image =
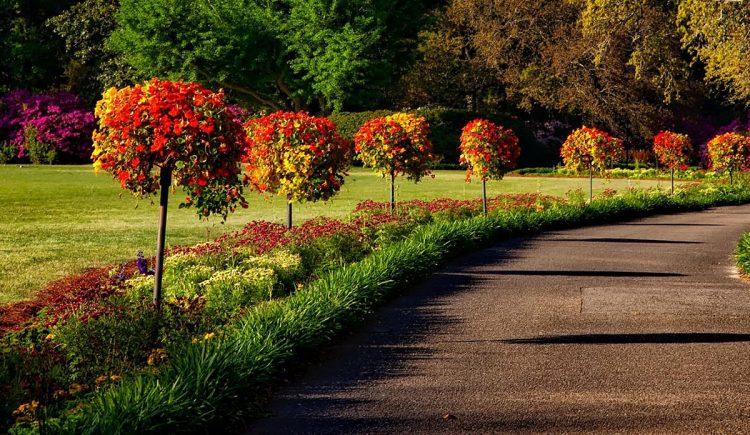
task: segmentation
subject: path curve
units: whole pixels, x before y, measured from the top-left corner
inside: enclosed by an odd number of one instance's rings
[[[552,232],[533,238],[512,240],[456,261],[420,286],[381,309],[361,331],[341,341],[305,374],[282,389],[271,403],[269,416],[247,428],[252,433],[415,432],[499,431],[750,432],[750,287],[734,274],[731,255],[740,234],[750,228],[750,205],[718,208],[702,212],[666,215],[618,224]]]

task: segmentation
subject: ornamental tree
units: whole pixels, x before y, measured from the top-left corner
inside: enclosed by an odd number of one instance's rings
[[[430,173],[429,164],[435,160],[432,154],[432,146],[428,137],[429,133],[429,126],[424,117],[403,113],[397,113],[392,115],[372,119],[363,124],[354,137],[355,147],[358,157],[364,165],[375,169],[376,173],[384,177],[389,175],[391,188],[390,201],[390,209],[392,213],[395,209],[395,176],[402,175],[416,183],[424,176]]]
[[[326,118],[312,116],[303,112],[277,112],[261,118],[252,119],[245,124],[247,135],[247,147],[243,159],[246,164],[246,182],[252,185],[258,192],[275,194],[285,197],[288,202],[287,227],[292,228],[292,203],[297,202],[327,200],[337,193],[344,182],[344,178],[351,163],[352,152],[350,143],[339,135],[333,122]]]
[[[599,129],[583,126],[570,134],[562,146],[561,153],[565,167],[579,173],[588,170],[589,174],[590,199],[593,199],[593,173],[602,173],[611,165],[622,160],[625,154],[622,140],[614,137]]]
[[[733,173],[739,171],[745,171],[750,170],[750,137],[735,133],[730,132],[716,136],[707,144],[707,149],[712,168],[716,171],[725,171],[729,173],[730,179],[730,183],[733,183]]]
[[[521,152],[516,135],[510,130],[484,119],[477,119],[470,122],[463,128],[460,140],[460,163],[467,167],[467,183],[471,180],[472,175],[478,176],[482,181],[482,188],[483,210],[486,215],[487,211],[486,180],[501,180],[508,171],[516,167]]]
[[[674,194],[674,175],[676,169],[686,170],[692,151],[692,145],[688,136],[684,134],[680,134],[669,131],[661,131],[654,137],[653,150],[661,164],[670,170],[671,176],[671,190]]]
[[[93,157],[95,170],[102,169],[112,174],[124,188],[141,197],[153,195],[160,190],[160,218],[154,299],[158,308],[160,299],[168,193],[172,178],[188,195],[179,207],[194,207],[203,219],[214,213],[224,218],[238,206],[247,206],[243,197],[240,161],[246,138],[242,125],[230,113],[222,91],[214,92],[194,83],[165,81],[153,79],[138,85],[106,91],[96,106],[95,114],[98,119],[98,129],[93,133],[94,145]]]

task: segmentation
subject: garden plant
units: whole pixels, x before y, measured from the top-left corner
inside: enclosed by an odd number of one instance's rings
[[[243,159],[246,164],[246,180],[253,188],[262,193],[277,194],[287,199],[287,227],[292,228],[292,206],[294,202],[328,200],[340,190],[351,162],[352,150],[349,142],[345,140],[337,133],[335,124],[326,118],[311,116],[307,113],[277,112],[267,116],[249,120],[245,126],[247,133],[247,149]]]
[[[734,174],[740,172],[746,171],[750,169],[750,137],[737,133],[727,133],[717,136],[710,140],[707,145],[707,151],[711,166],[714,170],[728,173],[732,185],[734,181]]]
[[[139,196],[148,196],[160,192],[160,215],[154,289],[154,305],[160,308],[167,210],[169,190],[173,177],[188,195],[179,207],[196,207],[199,217],[206,218],[212,214],[218,214],[224,218],[238,206],[246,205],[242,192],[240,158],[244,150],[245,132],[234,116],[229,113],[223,93],[210,91],[195,83],[175,82],[153,79],[145,83],[120,89],[111,88],[98,103],[95,111],[99,124],[94,134],[94,167],[109,172],[120,182],[121,186]]]
[[[398,113],[391,115],[372,119],[364,123],[354,136],[355,148],[358,157],[365,166],[373,168],[379,174],[390,179],[390,211],[395,213],[395,177],[403,175],[417,183],[423,176],[430,174],[429,165],[436,160],[432,154],[432,145],[428,138],[429,132],[429,126],[424,118],[412,114],[402,113]]]
[[[561,152],[565,167],[578,173],[588,171],[589,177],[589,199],[593,200],[593,175],[603,173],[606,169],[624,158],[624,149],[622,140],[618,139],[599,129],[583,126],[570,134],[562,145]]]
[[[692,150],[692,145],[688,135],[676,133],[669,131],[661,131],[654,137],[653,146],[653,150],[659,161],[659,163],[670,170],[671,190],[673,194],[675,188],[674,183],[676,170],[687,170]]]
[[[517,136],[510,130],[484,119],[476,119],[467,124],[463,129],[460,142],[460,148],[461,152],[460,161],[462,165],[467,166],[467,182],[471,180],[472,175],[479,177],[482,183],[482,190],[483,212],[487,214],[487,199],[486,184],[487,180],[501,180],[506,173],[516,167],[521,153]]]

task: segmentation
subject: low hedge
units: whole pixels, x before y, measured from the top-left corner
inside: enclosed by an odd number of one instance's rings
[[[537,140],[530,129],[521,119],[505,114],[481,114],[463,110],[443,108],[421,108],[409,111],[425,117],[429,124],[431,132],[430,138],[433,143],[435,153],[441,157],[441,168],[454,168],[458,166],[460,136],[463,128],[468,122],[479,117],[485,118],[512,129],[518,137],[522,150],[520,166],[549,165],[556,163],[559,159],[555,152]],[[340,133],[345,137],[351,139],[363,123],[373,118],[391,115],[394,111],[387,110],[377,110],[361,112],[344,112],[332,114],[329,118],[336,124]]]
[[[645,179],[653,179],[670,180],[670,175],[669,171],[652,168],[639,168],[631,169],[618,167],[606,170],[604,176],[608,178]],[[524,176],[551,177],[587,177],[588,173],[580,173],[561,167],[529,167],[515,170],[510,172],[509,175]],[[679,170],[675,172],[675,179],[686,181],[714,180],[723,179],[727,177],[724,173],[703,170],[696,168],[690,168],[685,170]]]
[[[737,247],[735,253],[736,262],[739,270],[742,274],[747,276],[750,275],[750,232],[743,234],[740,239]]]
[[[488,246],[506,238],[540,231],[636,217],[660,212],[702,209],[710,206],[750,202],[750,192],[742,188],[712,187],[705,189],[679,190],[675,197],[656,191],[633,191],[625,194],[597,199],[589,205],[569,203],[552,206],[541,211],[505,212],[456,221],[435,222],[418,228],[406,239],[376,251],[359,262],[333,270],[289,297],[264,303],[253,308],[220,337],[170,350],[173,359],[159,371],[131,376],[116,385],[93,394],[87,404],[74,413],[48,420],[44,429],[55,432],[78,433],[197,431],[230,416],[253,416],[268,388],[284,370],[306,353],[315,351],[370,314],[376,306],[429,274],[449,259],[461,253]]]

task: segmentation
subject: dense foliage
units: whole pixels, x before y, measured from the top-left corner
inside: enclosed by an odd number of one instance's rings
[[[229,111],[223,93],[210,91],[195,83],[175,82],[153,79],[145,83],[120,89],[110,88],[97,104],[96,113],[100,125],[94,134],[94,167],[108,171],[120,182],[123,188],[141,196],[155,194],[159,187],[158,168],[171,167],[176,181],[188,194],[181,206],[195,207],[201,216],[218,214],[224,217],[238,205],[245,205],[242,190],[240,162],[246,136],[241,124]]]
[[[725,133],[714,138],[708,143],[707,148],[711,166],[715,171],[727,171],[731,173],[750,170],[750,137],[735,133]]]
[[[687,169],[691,157],[692,149],[692,145],[690,139],[687,135],[676,133],[669,131],[660,131],[654,138],[653,149],[658,159],[660,164],[669,169],[678,169],[683,170]]]
[[[246,153],[243,158],[246,164],[246,179],[259,192],[276,194],[286,198],[290,201],[308,201],[327,200],[338,192],[342,185],[352,157],[351,145],[337,133],[335,124],[326,118],[311,116],[307,113],[277,112],[267,116],[249,120],[246,124],[248,142]]]
[[[58,155],[59,160],[66,162],[82,162],[88,160],[91,153],[91,134],[94,128],[94,115],[75,95],[65,92],[55,92],[35,94],[25,90],[16,90],[0,97],[0,143],[6,142],[12,147],[17,159],[26,157],[29,139],[50,146]],[[27,133],[32,130],[36,133],[30,139]]]
[[[497,180],[502,179],[505,173],[515,168],[519,159],[521,150],[518,144],[518,139],[512,131],[484,119],[477,119],[467,124],[462,131],[460,147],[462,153],[460,160],[463,165],[467,166],[467,182],[473,174],[483,180]]]
[[[624,156],[623,140],[618,139],[599,129],[584,126],[571,133],[561,148],[561,154],[566,168],[578,172],[593,170],[596,174],[604,171],[615,163],[621,161]]]
[[[406,113],[397,113],[389,116],[369,120],[359,129],[354,138],[356,152],[358,157],[365,166],[374,168],[377,173],[383,176],[405,176],[409,179],[418,181],[424,176],[430,173],[429,165],[435,159],[431,153],[432,145],[428,138],[429,132],[429,126],[424,118]]]
[[[139,73],[197,80],[231,89],[257,104],[277,109],[311,107],[328,110],[348,105],[370,105],[377,101],[411,57],[411,42],[425,16],[426,2],[389,0],[374,2],[363,0],[336,1],[326,0],[294,0],[252,1],[236,0],[176,2],[169,0],[123,0],[118,17],[119,27],[112,36],[111,43]]]

